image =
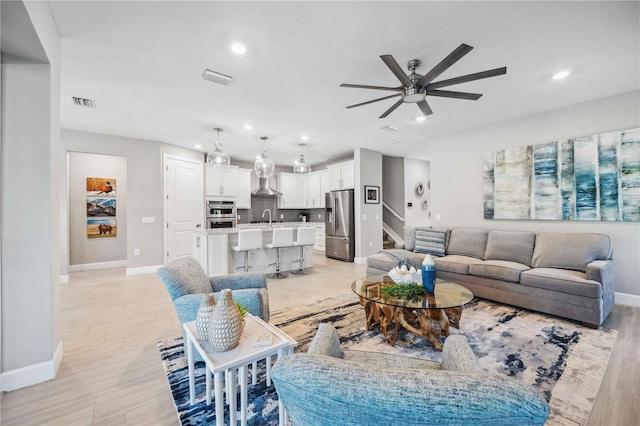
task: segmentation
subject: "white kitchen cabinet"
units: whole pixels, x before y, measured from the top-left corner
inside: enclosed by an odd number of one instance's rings
[[[282,193],[278,198],[278,208],[289,209],[296,208],[296,190],[297,192],[296,183],[296,176],[291,173],[279,173],[277,182],[278,184],[278,191]]]
[[[235,186],[236,208],[241,209],[251,209],[251,176],[252,170],[248,169],[237,169],[235,179]]]
[[[312,251],[325,254],[325,223],[313,223],[309,225],[313,225],[316,229],[316,238],[315,243]]]
[[[318,171],[310,174],[306,175],[307,185],[306,204],[305,202],[307,208],[319,208],[323,206],[323,196],[321,190],[321,175]]]
[[[216,234],[208,234],[204,232],[194,232],[194,252],[193,256],[201,265],[207,276],[223,275],[228,274],[228,254],[229,250],[228,243],[228,234],[224,233]]]
[[[354,163],[352,161],[329,167],[329,182],[330,190],[352,189],[355,185]]]
[[[320,201],[321,199],[320,207],[323,208],[325,207],[325,201],[326,193],[330,191],[331,190],[330,183],[330,175],[328,171],[322,171],[321,173],[320,171],[321,189],[321,196]]]
[[[205,181],[206,195],[210,197],[234,197],[236,189],[235,178],[236,180],[236,168],[221,168],[217,169],[208,167],[205,167],[206,180]]]

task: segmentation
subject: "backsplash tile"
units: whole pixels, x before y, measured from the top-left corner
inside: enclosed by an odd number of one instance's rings
[[[311,222],[324,222],[324,209],[302,209],[298,210],[284,209],[277,209],[277,197],[251,196],[251,209],[238,209],[237,214],[240,219],[240,223],[247,223],[261,221],[268,221],[268,214],[263,218],[263,212],[267,209],[272,210],[272,221],[297,222],[303,221],[300,216],[303,213],[308,214],[308,220]]]

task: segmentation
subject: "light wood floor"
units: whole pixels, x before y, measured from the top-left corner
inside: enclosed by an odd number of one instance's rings
[[[64,356],[56,380],[2,394],[1,425],[178,425],[174,406],[156,347],[157,340],[178,335],[181,331],[174,308],[164,287],[155,275],[125,276],[123,268],[71,274],[70,284],[62,286],[62,338],[64,345]],[[616,306],[604,325],[619,330],[618,338],[588,425],[640,425],[640,308]],[[274,310],[350,292],[350,281],[365,274],[365,265],[338,262],[316,255],[313,273],[301,277],[293,275],[283,280],[269,280],[270,306]]]

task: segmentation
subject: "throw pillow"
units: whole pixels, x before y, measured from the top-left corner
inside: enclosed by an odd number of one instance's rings
[[[414,252],[429,254],[437,256],[444,256],[445,254],[446,231],[426,228],[416,228],[416,240]]]
[[[404,248],[409,251],[413,251],[415,247],[416,239],[416,228],[409,226],[404,226],[404,234],[405,246]]]

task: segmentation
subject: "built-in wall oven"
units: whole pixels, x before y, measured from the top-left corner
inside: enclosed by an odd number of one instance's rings
[[[207,229],[228,228],[232,228],[236,226],[236,206],[235,201],[225,200],[207,200],[206,207]]]

